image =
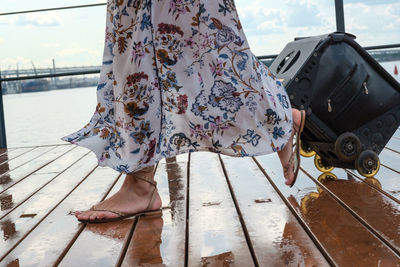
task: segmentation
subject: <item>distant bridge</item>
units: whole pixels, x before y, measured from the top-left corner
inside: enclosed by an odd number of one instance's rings
[[[2,70],[1,73],[1,77],[2,79],[6,78],[17,77],[30,76],[34,76],[52,74],[61,73],[80,72],[93,71],[100,70],[101,66],[83,66],[81,67],[73,67],[51,68],[39,68],[8,70]]]
[[[45,90],[60,89],[82,87],[96,86],[98,79],[97,74],[100,72],[101,66],[85,66],[81,67],[48,68],[40,68],[8,70],[1,72],[0,83],[2,80],[4,84],[0,84],[2,94],[40,91]],[[91,74],[97,75],[92,77],[83,76]],[[65,77],[69,75],[69,79]]]
[[[369,51],[370,54],[379,62],[383,62],[400,61],[400,49],[393,49],[389,50],[377,50]]]
[[[76,72],[80,72],[93,71],[100,70],[101,66],[84,66],[80,67],[75,67],[53,68],[42,68],[38,69],[30,68],[32,69],[10,70],[5,70],[1,71],[1,77],[2,79],[6,78],[15,77],[32,76],[50,74],[63,73]],[[368,50],[371,55],[379,62],[400,61],[400,49],[383,49],[379,50]],[[269,66],[277,55],[272,55],[270,56],[262,56],[260,57],[265,64]]]

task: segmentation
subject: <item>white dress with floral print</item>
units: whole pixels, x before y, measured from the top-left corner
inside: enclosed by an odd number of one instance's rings
[[[154,164],[163,158],[189,152],[208,151],[241,157],[266,154],[282,150],[291,135],[292,119],[291,107],[285,89],[264,64],[252,54],[239,20],[233,0],[108,0],[105,45],[101,72],[97,90],[98,103],[90,122],[77,132],[64,136],[62,140],[88,148],[96,154],[100,166],[108,166],[120,172],[129,173]]]

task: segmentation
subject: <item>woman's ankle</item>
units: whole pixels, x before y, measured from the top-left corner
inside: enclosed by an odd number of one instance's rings
[[[134,193],[140,196],[141,195],[145,195],[153,191],[156,184],[154,180],[154,174],[152,173],[141,173],[143,174],[135,173],[131,173],[126,175],[125,180],[123,184],[120,189],[121,193]]]

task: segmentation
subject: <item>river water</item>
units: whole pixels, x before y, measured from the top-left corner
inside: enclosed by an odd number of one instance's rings
[[[66,144],[60,138],[80,129],[88,123],[92,116],[95,110],[97,102],[96,93],[96,87],[83,88],[56,90],[32,93],[12,94],[3,96],[6,127],[7,144],[9,148],[14,147],[43,145],[48,144]],[[382,64],[384,68],[396,78],[400,83],[400,75],[394,75],[394,69],[396,64],[400,72],[400,62],[388,62]]]
[[[90,87],[86,88],[82,88],[46,91],[42,92],[14,94],[3,95],[4,108],[4,112],[6,127],[7,145],[9,148],[14,147],[29,146],[49,144],[64,144],[67,143],[59,139],[64,136],[80,129],[88,123],[95,110],[97,102],[96,93],[96,87]]]

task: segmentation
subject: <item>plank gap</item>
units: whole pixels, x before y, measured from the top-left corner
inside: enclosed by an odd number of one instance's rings
[[[239,206],[233,189],[229,179],[228,176],[225,165],[222,160],[221,156],[218,153],[218,155],[223,171],[229,190],[236,209],[236,211],[238,214],[239,220],[243,230],[247,244],[249,248],[253,261],[256,267],[260,266],[257,258],[255,252],[254,248],[249,235],[248,230],[244,221],[242,213]]]
[[[275,190],[282,200],[286,205],[293,215],[297,220],[314,243],[324,257],[331,266],[339,266],[330,255],[328,252],[320,242],[316,236],[295,210],[293,207],[279,189],[266,172],[258,160],[254,157],[252,157],[255,162],[259,168],[263,173]]]

